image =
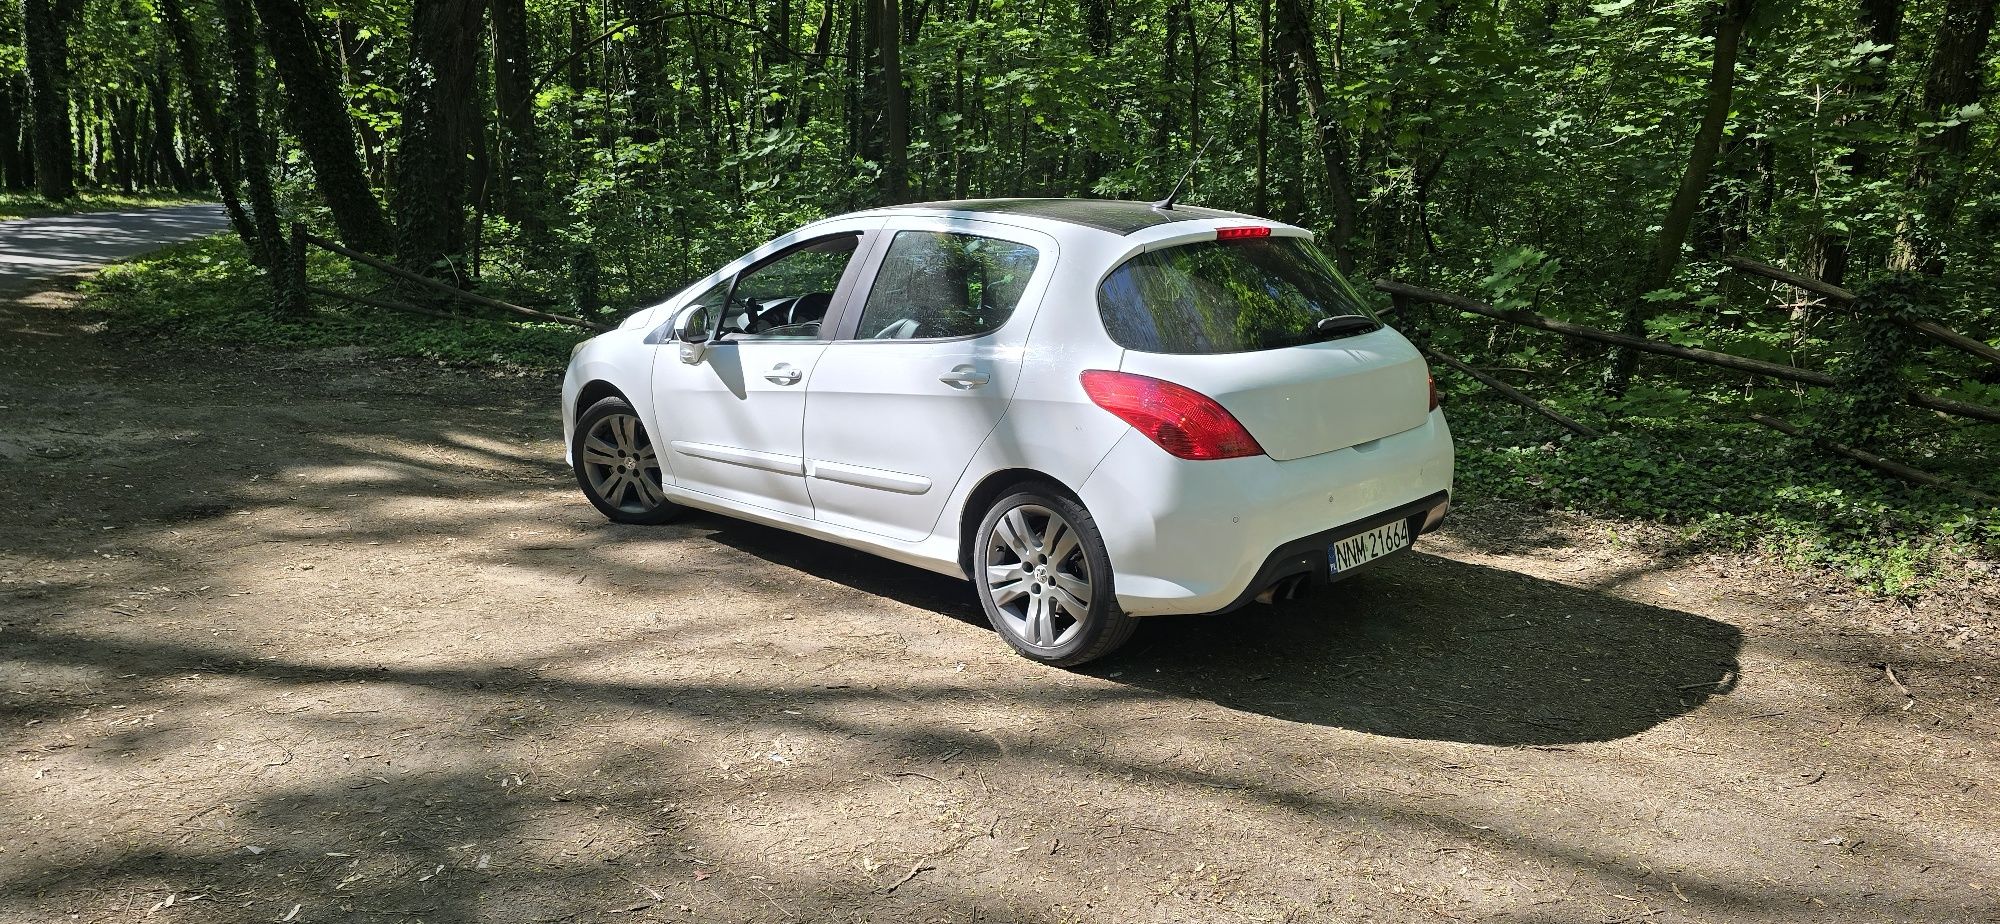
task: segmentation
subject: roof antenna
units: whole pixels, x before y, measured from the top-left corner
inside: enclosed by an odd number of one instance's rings
[[[1215,136],[1211,135],[1191,160],[1188,166],[1167,197],[1152,204],[1152,208],[1162,210],[1173,210],[1184,186],[1190,178],[1196,167],[1208,148],[1213,142]]]

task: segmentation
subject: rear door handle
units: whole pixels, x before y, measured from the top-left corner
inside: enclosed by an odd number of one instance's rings
[[[779,363],[770,369],[764,376],[767,380],[779,385],[792,385],[798,383],[802,377],[801,371],[787,363]]]
[[[983,386],[991,381],[991,376],[987,373],[975,371],[970,365],[960,365],[940,376],[939,381],[956,388],[967,389]]]

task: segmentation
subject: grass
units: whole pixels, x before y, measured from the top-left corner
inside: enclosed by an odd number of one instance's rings
[[[30,192],[0,192],[0,221],[25,218],[138,208],[199,204],[211,201],[205,198],[166,192],[146,192],[133,194],[84,192],[65,202],[52,202]]]
[[[1699,396],[1668,388],[1637,388],[1615,409],[1595,405],[1588,394],[1550,396],[1568,412],[1604,425],[1610,435],[1595,441],[1559,440],[1547,423],[1448,372],[1438,376],[1458,442],[1458,501],[1463,504],[1570,510],[1601,517],[1664,524],[1680,531],[1691,548],[1749,550],[1806,571],[1838,573],[1872,592],[1902,596],[1954,581],[1970,563],[2000,560],[2000,519],[1957,495],[1886,479],[1796,439],[1707,416],[1725,396]],[[420,358],[458,365],[560,369],[582,333],[561,325],[480,319],[446,320],[324,302],[303,317],[276,316],[268,288],[234,237],[219,236],[170,248],[107,269],[86,285],[90,306],[103,311],[112,330],[193,344],[290,350],[356,346],[375,356]],[[1995,456],[1993,427],[1969,427],[1906,440],[1895,448],[1900,458],[2000,494],[2000,474],[1981,461]],[[354,285],[345,261],[315,251],[312,273],[320,285]]]

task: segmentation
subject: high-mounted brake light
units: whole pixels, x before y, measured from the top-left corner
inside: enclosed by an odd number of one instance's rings
[[[1215,460],[1257,455],[1264,453],[1259,444],[1234,416],[1208,396],[1171,382],[1137,374],[1091,369],[1081,374],[1082,386],[1094,403],[1124,420],[1170,454],[1187,460]]]
[[[1428,410],[1434,411],[1438,409],[1440,405],[1440,400],[1438,391],[1435,384],[1434,376],[1428,376],[1428,389],[1429,393],[1428,402]]]
[[[1270,237],[1271,229],[1265,226],[1220,227],[1216,232],[1216,240],[1223,241],[1262,238]]]

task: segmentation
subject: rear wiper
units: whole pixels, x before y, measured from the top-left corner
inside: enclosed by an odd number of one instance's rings
[[[1314,329],[1319,337],[1327,339],[1372,331],[1377,328],[1379,322],[1362,315],[1347,314],[1323,318],[1316,322]]]

